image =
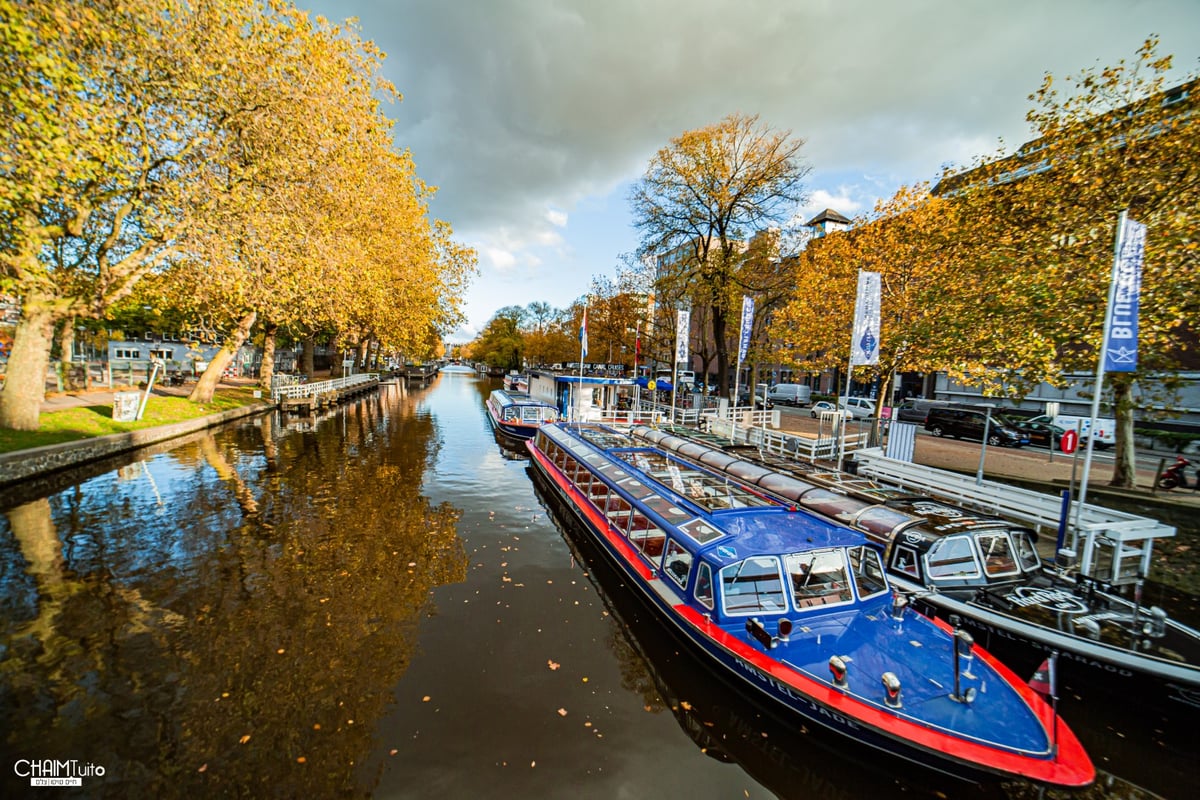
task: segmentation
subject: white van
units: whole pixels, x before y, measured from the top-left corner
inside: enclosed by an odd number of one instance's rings
[[[858,419],[875,417],[876,412],[875,405],[873,401],[869,399],[860,397],[840,397],[838,403],[839,407],[846,410],[850,414],[852,418]]]
[[[804,385],[787,383],[785,384],[777,384],[768,390],[767,397],[772,403],[789,405],[801,407],[810,405],[811,399],[811,387]]]
[[[1066,430],[1074,430],[1081,431],[1080,444],[1086,443],[1091,423],[1091,418],[1082,416],[1060,414],[1052,416],[1044,415],[1031,418],[1029,422],[1047,423],[1055,425]],[[1116,424],[1113,418],[1097,418],[1097,436],[1093,447],[1098,450],[1102,450],[1114,446],[1116,442],[1115,433]]]

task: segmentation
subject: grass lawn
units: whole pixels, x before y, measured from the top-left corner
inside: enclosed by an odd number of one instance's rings
[[[195,404],[182,397],[150,395],[142,419],[135,422],[117,422],[112,420],[112,405],[84,406],[41,414],[39,430],[35,432],[25,431],[0,430],[0,452],[10,452],[63,442],[73,441],[171,424],[209,415],[264,401],[253,397],[253,387],[220,388],[215,394],[212,403]]]

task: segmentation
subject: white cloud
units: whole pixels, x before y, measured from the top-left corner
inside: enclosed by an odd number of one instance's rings
[[[861,213],[904,183],[935,181],[943,164],[966,165],[1004,140],[1011,149],[1029,137],[1024,115],[1046,71],[1061,79],[1082,69],[1131,60],[1148,33],[1162,33],[1161,54],[1172,53],[1183,69],[1195,69],[1200,48],[1200,3],[1190,0],[1008,0],[1004,2],[921,0],[840,0],[836,3],[768,0],[637,0],[446,3],[442,0],[298,0],[334,20],[358,16],[363,34],[388,54],[383,70],[405,97],[391,110],[398,145],[411,149],[421,178],[440,188],[430,207],[434,215],[452,223],[458,239],[495,248],[494,267],[518,275],[533,251],[571,246],[575,233],[586,229],[583,206],[640,175],[651,156],[674,136],[736,112],[759,114],[763,123],[805,139],[804,156],[813,169],[811,209]],[[593,260],[611,265],[618,253],[597,253]],[[846,183],[821,179],[822,175],[859,176]]]

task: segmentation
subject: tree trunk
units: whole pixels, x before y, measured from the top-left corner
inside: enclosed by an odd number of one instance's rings
[[[369,351],[370,339],[364,336],[359,342],[357,346],[357,353],[356,364],[358,370],[365,370],[367,366],[367,358]]]
[[[63,375],[62,382],[64,391],[71,391],[79,388],[73,379],[72,371],[73,357],[72,359],[75,334],[74,325],[75,317],[68,317],[60,321],[58,331],[59,358],[63,366]]]
[[[311,335],[304,339],[302,347],[301,362],[301,371],[307,380],[312,380],[314,372],[315,336]]]
[[[226,368],[238,350],[247,339],[257,317],[257,312],[251,311],[244,316],[234,331],[208,365],[188,399],[199,404],[211,402],[217,386]]]
[[[723,309],[714,304],[712,308],[712,325],[717,357],[718,380],[717,384],[722,395],[728,396],[730,389],[728,365],[729,367],[728,349],[726,339],[726,315]]]
[[[35,299],[24,303],[22,315],[15,328],[12,348],[8,361],[4,390],[0,394],[0,428],[31,431],[38,430],[40,407],[45,395],[45,383],[54,329],[54,313]]]
[[[264,326],[264,339],[262,363],[260,371],[260,386],[269,393],[273,377],[276,348],[276,335],[278,326],[267,322]]]
[[[1117,373],[1112,378],[1111,383],[1113,398],[1116,443],[1113,474],[1110,485],[1115,487],[1134,488],[1136,480],[1136,458],[1132,393],[1133,375],[1129,373]]]

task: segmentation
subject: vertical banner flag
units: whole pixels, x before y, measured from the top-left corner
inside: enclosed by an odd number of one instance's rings
[[[583,314],[582,321],[579,333],[579,337],[581,348],[581,363],[587,355],[588,351],[587,324],[587,308],[586,305]]]
[[[1114,264],[1112,279],[1114,284],[1105,328],[1108,332],[1102,369],[1112,372],[1131,372],[1137,370],[1137,358],[1140,290],[1146,229],[1144,224],[1125,218],[1123,231],[1119,232],[1120,244]]]
[[[676,362],[686,364],[689,360],[688,340],[690,331],[690,311],[686,310],[678,310],[677,315],[676,338]]]
[[[743,296],[740,336],[737,362],[739,367],[744,360],[748,351],[751,335],[755,303],[752,297],[747,296]]]
[[[859,272],[852,339],[850,365],[873,365],[878,363],[880,319],[880,291],[881,285],[880,274],[875,272]]]

